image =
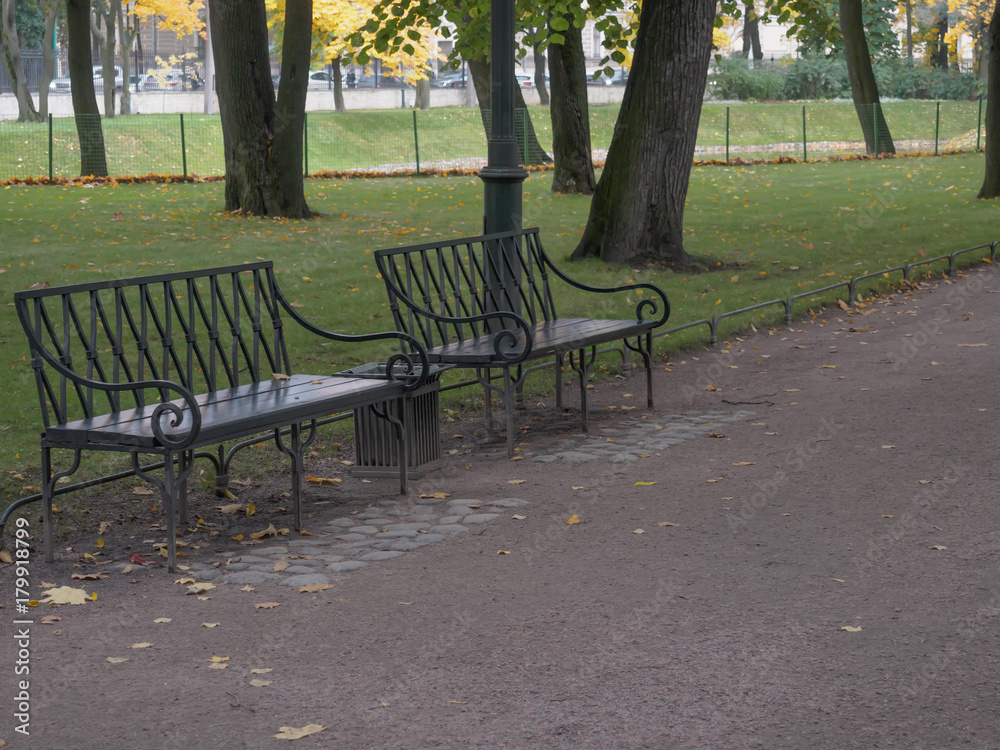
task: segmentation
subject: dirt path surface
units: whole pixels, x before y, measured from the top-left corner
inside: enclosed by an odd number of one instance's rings
[[[215,586],[193,595],[162,567],[123,569],[133,551],[148,554],[145,525],[108,540],[96,567],[80,551],[94,550],[95,534],[62,541],[60,561],[47,567],[35,547],[30,581],[37,596],[44,581],[97,592],[97,601],[32,609],[30,626],[15,625],[12,566],[2,566],[0,737],[11,748],[229,749],[285,747],[278,730],[319,725],[324,729],[293,743],[295,748],[803,748],[1000,748],[1000,630],[997,429],[999,356],[1000,274],[990,267],[849,311],[840,310],[731,343],[719,352],[691,352],[655,372],[658,409],[647,414],[641,377],[600,385],[594,392],[591,436],[574,436],[576,415],[557,415],[549,399],[523,412],[525,459],[511,463],[499,442],[465,451],[472,437],[449,438],[447,465],[399,499],[392,479],[311,488],[311,533],[240,545],[226,532],[185,552],[192,580]],[[16,732],[17,679],[30,679],[30,737]],[[15,677],[17,630],[30,632],[30,677]],[[273,498],[260,497],[248,529],[266,528]],[[331,586],[302,592],[290,573]],[[73,581],[70,575],[107,570],[103,580]],[[244,501],[278,490],[248,487]],[[350,572],[328,566],[351,561],[366,562]],[[473,433],[474,425],[448,424],[446,431]]]

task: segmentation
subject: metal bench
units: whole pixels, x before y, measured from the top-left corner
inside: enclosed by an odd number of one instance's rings
[[[419,342],[402,332],[346,336],[320,329],[298,314],[279,289],[271,261],[220,268],[16,292],[15,307],[28,339],[41,407],[41,467],[46,561],[54,560],[52,502],[56,482],[78,470],[83,450],[128,452],[134,472],[158,488],[165,508],[169,567],[176,570],[175,505],[186,523],[187,502],[186,481],[194,466],[195,449],[256,433],[273,431],[278,448],[291,458],[294,528],[301,529],[300,501],[304,453],[316,437],[316,420],[331,414],[368,407],[394,426],[402,455],[406,455],[403,396],[424,384],[429,365]],[[293,374],[285,337],[289,320],[305,330],[293,330],[299,339],[308,333],[327,341],[358,343],[391,338],[408,351],[390,355],[383,378]],[[69,449],[75,453],[70,469],[53,473],[52,449]],[[139,454],[162,455],[163,477],[151,474],[139,462]],[[406,492],[406,462],[400,462],[400,491]]]
[[[651,332],[669,317],[669,302],[664,292],[652,283],[636,283],[603,289],[576,282],[557,268],[543,249],[537,227],[511,232],[377,251],[374,256],[386,288],[396,327],[422,342],[431,363],[473,368],[486,393],[487,428],[492,429],[491,391],[500,392],[505,412],[508,455],[514,452],[514,393],[522,387],[526,373],[522,366],[526,361],[555,356],[557,368],[556,387],[557,406],[562,406],[561,373],[564,356],[579,375],[583,430],[587,430],[587,379],[596,356],[596,345],[619,341],[642,357],[647,373],[647,404],[652,409]],[[599,295],[627,291],[638,297],[633,320],[558,317],[549,278],[564,282],[572,288]],[[493,384],[490,370],[502,369],[502,387]]]

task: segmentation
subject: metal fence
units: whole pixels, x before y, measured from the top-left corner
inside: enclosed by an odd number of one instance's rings
[[[478,168],[486,162],[486,141],[483,117],[477,108],[440,108],[424,111],[402,109],[307,113],[305,133],[305,173],[312,174],[327,172],[384,173]],[[727,105],[707,103],[702,111],[695,159],[727,162],[779,158],[812,159],[858,155],[866,151],[860,119],[851,102],[807,104]],[[113,176],[142,176],[150,174],[205,177],[225,174],[221,125],[218,115],[122,115],[101,120],[109,171]],[[932,153],[978,150],[984,144],[983,101],[957,102],[902,101],[881,105],[888,132],[880,131],[879,151],[885,150],[891,134],[897,153]],[[0,121],[0,179],[69,178],[80,174],[79,136],[74,118],[57,118],[41,124]],[[522,163],[538,163],[543,152],[552,152],[551,119],[545,106],[527,109],[536,139],[522,138]],[[590,108],[592,144],[595,162],[603,161],[613,133],[618,106]],[[522,109],[515,120],[519,136],[530,131]]]

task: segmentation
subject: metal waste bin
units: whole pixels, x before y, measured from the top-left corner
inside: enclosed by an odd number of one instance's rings
[[[431,365],[425,382],[421,387],[410,392],[404,398],[405,422],[408,441],[408,477],[418,479],[437,467],[441,460],[439,405],[440,376],[449,366]],[[349,472],[358,477],[395,477],[399,475],[399,445],[393,425],[375,414],[367,407],[353,410],[356,459]],[[336,374],[357,377],[385,377],[385,363],[368,363]],[[392,402],[384,402],[375,406],[382,411],[393,407]]]

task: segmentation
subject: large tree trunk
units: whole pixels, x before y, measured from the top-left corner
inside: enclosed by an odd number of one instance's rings
[[[334,90],[334,95],[335,111],[340,112],[345,112],[346,108],[343,96],[342,67],[340,57],[336,57],[331,61],[332,69],[332,78]]]
[[[69,73],[71,78],[71,95],[80,146],[82,176],[107,176],[108,172],[102,124],[95,91],[92,66],[90,0],[67,0],[67,24]]]
[[[539,95],[539,101],[542,106],[548,106],[550,102],[549,92],[545,82],[546,70],[546,53],[539,50],[539,46],[535,45],[533,49],[534,73],[534,83]]]
[[[92,16],[92,33],[99,43],[99,49],[102,66],[102,72],[104,107],[105,118],[113,118],[115,114],[115,88],[116,78],[114,68],[114,63],[116,42],[114,30],[116,8],[120,8],[121,0],[108,0],[108,6],[97,2],[96,7],[103,22],[103,29],[98,28]]]
[[[912,4],[911,0],[905,0],[905,29],[906,51],[906,55],[909,66],[913,67],[913,48],[912,31],[913,25],[912,8]]]
[[[988,41],[989,55],[988,89],[985,122],[986,133],[984,182],[978,195],[980,199],[991,199],[1000,197],[1000,3],[996,3],[986,36]]]
[[[598,256],[611,262],[658,261],[681,267],[692,264],[683,247],[683,215],[711,52],[715,12],[715,0],[645,0],[642,7],[633,63],[604,170],[596,188],[583,238],[572,257]]]
[[[839,0],[841,29],[853,100],[865,138],[867,152],[872,155],[895,153],[894,144],[881,107],[878,87],[873,70],[862,18],[862,0]]]
[[[593,195],[596,182],[592,159],[585,60],[582,39],[582,30],[575,25],[572,13],[567,13],[565,17],[570,25],[562,34],[566,43],[559,45],[553,44],[549,46],[552,87],[551,113],[555,170],[552,185],[552,192]]]
[[[759,18],[751,2],[745,4],[743,17],[744,21],[742,39],[743,37],[742,57],[746,59],[750,57],[751,51],[753,55],[753,60],[758,62],[763,59],[763,53],[761,45],[759,30]]]
[[[24,122],[33,122],[41,119],[35,107],[29,91],[20,53],[20,43],[16,26],[16,0],[1,0],[0,5],[0,41],[3,47],[4,62],[8,71],[18,106],[18,120]]]
[[[521,110],[524,121],[517,123],[516,132],[520,157],[524,164],[549,164],[552,160],[538,142],[536,134],[520,88],[515,81],[515,110]],[[467,59],[468,68],[474,85],[483,122],[489,135],[489,119],[491,111],[491,86],[490,63],[483,58]]]
[[[39,86],[39,118],[45,120],[48,115],[48,102],[49,86],[55,74],[55,56],[53,48],[54,37],[56,30],[56,22],[63,0],[52,0],[47,11],[44,37],[42,41],[43,57],[43,74]]]
[[[948,10],[946,6],[942,12],[942,14],[936,24],[936,37],[930,45],[930,62],[933,67],[937,67],[943,70],[947,70],[949,65],[949,50],[946,37],[949,29],[949,24],[947,14]]]
[[[120,102],[120,114],[127,115],[131,113],[131,65],[132,49],[138,30],[137,18],[136,23],[131,29],[127,28],[126,21],[127,17],[124,13],[120,1],[117,6],[116,19],[120,33],[121,45],[122,69],[123,87]]]
[[[213,28],[227,30],[212,39],[223,134],[226,169],[225,210],[258,215],[277,215],[300,219],[312,216],[304,197],[302,159],[303,124],[311,42],[311,0],[287,0],[282,59],[282,75],[277,105],[270,73],[265,6],[263,0],[209,0]]]
[[[424,78],[417,81],[415,86],[414,109],[427,110],[430,108],[431,87],[429,79]]]

